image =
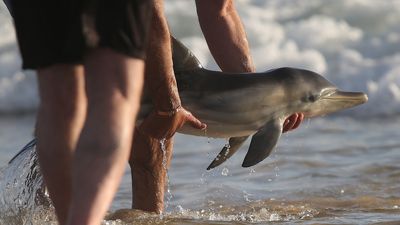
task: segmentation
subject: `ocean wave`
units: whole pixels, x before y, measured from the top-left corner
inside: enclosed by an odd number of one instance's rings
[[[337,0],[333,1],[312,0],[308,1],[297,1],[283,0],[279,1],[255,0],[237,0],[236,4],[246,29],[257,71],[262,71],[283,66],[299,67],[313,70],[322,74],[343,90],[362,91],[369,95],[369,103],[348,112],[349,115],[369,117],[400,114],[400,22],[400,1],[392,0],[381,2],[372,0],[354,1]],[[30,112],[36,110],[38,103],[35,76],[20,70],[21,62],[10,17],[5,8],[4,3],[0,4],[0,113]],[[187,45],[207,68],[218,69],[208,50],[197,22],[194,2],[185,0],[166,1],[166,12],[172,32]]]

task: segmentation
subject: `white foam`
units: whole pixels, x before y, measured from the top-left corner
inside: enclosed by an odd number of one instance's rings
[[[35,78],[32,72],[23,72],[21,69],[22,62],[19,54],[15,36],[15,32],[13,26],[11,18],[2,0],[0,3],[0,76],[0,113],[22,113],[34,111],[36,109],[38,102],[36,84]]]
[[[379,1],[371,0],[340,0],[330,1],[318,0],[302,1],[282,0],[278,1],[260,0],[243,0],[235,2],[245,26],[255,63],[258,71],[262,71],[282,66],[290,66],[306,68],[321,73],[343,90],[362,91],[369,95],[369,103],[350,112],[356,116],[370,116],[400,114],[400,73],[400,1],[394,0]],[[4,5],[0,2],[0,112],[10,112],[32,110],[36,108],[37,102],[37,95],[34,75],[23,75],[19,69],[21,63],[17,50],[10,17],[5,11]],[[197,21],[194,2],[185,0],[166,1],[166,11],[172,31],[179,38],[194,52],[205,66],[212,69],[218,69],[208,50]]]

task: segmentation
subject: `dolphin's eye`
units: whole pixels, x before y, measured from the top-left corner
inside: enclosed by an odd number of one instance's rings
[[[310,95],[310,97],[309,95],[307,99],[308,101],[309,102],[314,102],[318,100],[319,99],[319,95]]]

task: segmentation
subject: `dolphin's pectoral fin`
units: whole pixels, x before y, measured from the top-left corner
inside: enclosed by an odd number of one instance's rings
[[[225,145],[221,151],[208,167],[207,170],[209,170],[218,166],[224,162],[234,154],[247,139],[250,136],[245,136],[241,137],[233,137],[229,139],[229,144]]]
[[[268,157],[276,145],[282,132],[283,126],[280,120],[277,119],[270,121],[255,134],[253,135],[248,152],[246,155],[242,165],[244,167],[249,167],[255,165],[263,160]]]

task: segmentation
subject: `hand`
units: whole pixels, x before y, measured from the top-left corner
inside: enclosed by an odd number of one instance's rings
[[[284,133],[292,130],[298,128],[301,123],[304,119],[304,114],[302,113],[295,113],[291,115],[285,120],[285,121],[283,125],[283,130],[282,132]]]
[[[173,136],[179,128],[180,128],[186,123],[193,127],[197,129],[206,129],[206,124],[203,123],[196,118],[188,111],[181,106],[173,115],[160,115],[155,111],[150,114],[143,122],[140,126],[139,129],[146,134],[158,139],[169,138]]]

